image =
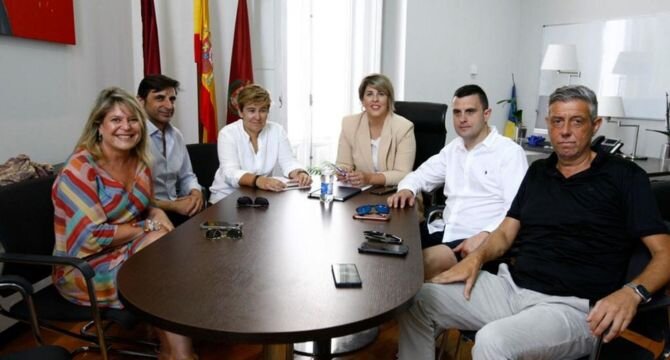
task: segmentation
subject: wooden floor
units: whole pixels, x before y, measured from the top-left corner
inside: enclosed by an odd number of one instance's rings
[[[374,343],[359,351],[346,356],[335,358],[343,360],[357,359],[366,360],[370,359],[389,360],[395,359],[395,355],[397,351],[398,327],[395,322],[389,322],[380,327],[380,335]],[[201,360],[220,359],[229,359],[250,360],[261,359],[261,346],[241,344],[236,345],[218,344],[203,342],[197,342],[195,346]],[[10,342],[0,346],[0,355],[36,346],[30,332],[26,331]],[[441,360],[463,360],[470,359],[471,344],[465,343],[461,346],[460,356],[454,356],[458,336],[457,332],[450,332],[448,338],[448,354]],[[57,345],[73,350],[84,344],[67,336],[44,332],[45,343]],[[91,360],[101,359],[101,355],[94,353],[84,353],[77,356],[76,359]],[[135,358],[128,356],[112,355],[111,359]],[[80,328],[81,324],[76,324],[70,328],[75,331]],[[296,355],[295,359],[308,359],[310,358]],[[136,334],[139,338],[143,334]],[[145,330],[136,330],[140,332]]]

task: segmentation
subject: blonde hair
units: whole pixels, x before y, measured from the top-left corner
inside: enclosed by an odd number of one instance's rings
[[[378,91],[384,92],[387,96],[388,102],[387,106],[388,106],[389,111],[394,112],[395,110],[394,103],[395,103],[393,86],[389,78],[382,74],[371,74],[362,79],[358,89],[359,95],[359,99],[362,103],[365,93],[365,89],[369,86],[373,88]]]
[[[91,111],[82,133],[75,147],[75,151],[85,149],[91,153],[95,159],[100,159],[104,157],[100,146],[100,139],[99,128],[108,112],[112,110],[116,105],[123,106],[133,114],[139,120],[140,126],[140,140],[136,146],[131,150],[131,156],[135,157],[146,166],[150,166],[150,160],[146,130],[147,115],[134,96],[119,87],[109,87],[100,92]]]
[[[259,85],[255,84],[251,84],[242,88],[237,97],[237,106],[240,113],[247,104],[259,104],[263,106],[267,105],[269,107],[271,104],[271,98],[269,93],[266,89]]]

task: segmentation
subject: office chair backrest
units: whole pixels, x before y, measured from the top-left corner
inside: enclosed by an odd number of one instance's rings
[[[42,255],[51,255],[55,244],[54,225],[54,209],[51,197],[51,188],[55,179],[55,175],[27,180],[21,182],[0,187],[0,242],[4,248],[5,252],[12,253]],[[51,267],[47,266],[41,267],[5,263],[3,273],[19,275],[33,282],[43,279],[51,274]]]
[[[446,129],[445,124],[446,114],[448,106],[445,104],[425,102],[397,101],[395,104],[395,113],[404,117],[413,122],[417,148],[416,156],[413,168],[414,170],[430,157],[436,154],[444,147],[446,140]]]
[[[189,144],[186,146],[192,164],[193,170],[198,179],[200,185],[208,189],[212,184],[216,172],[219,166],[219,162],[217,150],[217,144]]]
[[[617,359],[621,358],[632,359],[642,359],[653,358],[652,354],[655,348],[657,352],[664,347],[661,344],[664,338],[668,336],[668,330],[669,324],[667,308],[670,303],[670,299],[663,288],[655,294],[651,303],[640,306],[636,315],[628,329],[643,335],[643,345],[636,345],[631,342],[618,338],[602,348],[600,359]],[[651,259],[651,255],[647,247],[641,242],[635,246],[628,267],[625,282],[633,280],[647,265]],[[670,225],[670,181],[652,182],[651,187],[662,217],[666,223]]]

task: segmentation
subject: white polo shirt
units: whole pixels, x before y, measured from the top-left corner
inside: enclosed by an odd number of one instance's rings
[[[445,223],[443,242],[449,242],[470,237],[482,231],[494,231],[503,220],[519,187],[528,167],[525,151],[516,143],[498,133],[495,127],[491,127],[489,135],[471,150],[466,149],[462,138],[458,137],[445,146],[440,152],[427,160],[417,169],[405,177],[399,184],[399,189],[409,189],[415,194],[421,191],[431,191],[443,184],[446,201],[443,216]]]

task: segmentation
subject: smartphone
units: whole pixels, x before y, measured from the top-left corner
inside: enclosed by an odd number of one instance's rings
[[[383,195],[390,194],[396,192],[397,188],[397,186],[381,186],[375,188],[370,191],[371,194],[378,195]]]
[[[355,264],[332,264],[331,267],[333,277],[336,288],[358,288],[362,287],[362,282],[356,266]]]
[[[388,214],[370,214],[362,215],[354,214],[353,217],[354,219],[365,220],[385,221],[389,221],[392,215]]]
[[[378,254],[403,257],[407,255],[409,249],[407,245],[397,244],[393,244],[373,242],[362,242],[358,249],[359,253],[365,253]]]
[[[243,225],[240,223],[232,223],[221,221],[208,220],[203,222],[200,225],[200,229],[204,230],[221,229],[226,229],[239,228]]]

